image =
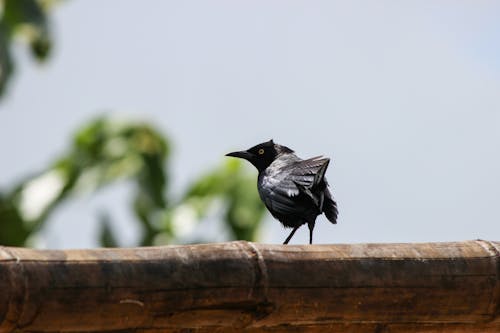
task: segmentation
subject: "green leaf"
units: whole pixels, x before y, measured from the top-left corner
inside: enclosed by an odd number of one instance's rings
[[[56,208],[76,194],[83,192],[91,193],[111,183],[125,179],[131,180],[135,185],[131,207],[142,229],[141,245],[150,245],[154,243],[175,242],[186,237],[207,215],[213,213],[213,207],[222,207],[219,218],[231,232],[233,238],[251,240],[255,239],[264,214],[264,207],[260,200],[256,188],[256,175],[254,171],[249,172],[240,161],[228,159],[223,163],[195,180],[180,200],[174,203],[165,196],[166,188],[169,184],[167,168],[170,149],[167,139],[155,128],[145,123],[122,121],[105,117],[100,117],[81,127],[76,133],[69,149],[45,170],[32,177],[28,178],[17,186],[0,201],[0,243],[12,245],[22,245],[30,235],[42,227]],[[101,229],[99,240],[103,246],[115,246],[117,242],[112,231],[109,216],[101,214]],[[36,191],[41,191],[43,195],[38,195]]]
[[[11,246],[19,246],[24,244],[30,234],[30,230],[26,226],[19,213],[18,209],[9,197],[10,196],[5,196],[0,193],[0,245]]]
[[[111,225],[111,219],[108,213],[104,212],[99,213],[100,231],[100,237],[99,235],[100,245],[103,247],[117,247],[118,243],[113,233]]]
[[[1,18],[0,20],[0,98],[4,94],[7,83],[13,71],[13,63],[10,52],[10,39],[8,35],[8,31],[5,24]]]
[[[225,202],[226,210],[224,214],[223,219],[226,225],[232,232],[235,239],[244,240],[255,240],[264,215],[265,209],[259,197],[256,187],[256,175],[248,171],[239,160],[228,160],[213,171],[206,174],[192,184],[182,202],[191,204],[201,217],[205,216],[210,208],[213,201],[222,198]]]
[[[33,56],[38,60],[44,60],[48,55],[51,48],[51,41],[49,33],[49,29],[46,15],[42,7],[38,1],[32,0],[4,0],[4,11],[3,20],[7,28],[10,35],[19,34],[23,36],[29,43]]]
[[[50,54],[52,47],[52,39],[50,33],[48,18],[45,9],[49,7],[47,0],[4,0],[0,2],[0,98],[4,95],[9,80],[13,72],[14,67],[14,60],[11,55],[12,43],[18,39],[27,42],[32,55],[36,60],[41,61],[46,60]]]

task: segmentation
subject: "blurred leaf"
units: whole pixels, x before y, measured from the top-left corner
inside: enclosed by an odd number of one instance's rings
[[[85,125],[76,133],[68,150],[46,169],[20,183],[10,192],[0,196],[0,244],[11,245],[24,245],[27,239],[39,230],[58,206],[73,195],[85,192],[90,193],[118,180],[129,179],[135,183],[132,208],[143,231],[140,245],[149,245],[156,241],[161,243],[173,241],[194,230],[194,225],[202,220],[217,202],[223,202],[224,209],[222,217],[236,239],[254,240],[264,212],[255,187],[255,174],[244,171],[239,161],[230,160],[194,181],[184,197],[175,204],[165,196],[169,183],[167,168],[170,149],[168,142],[153,126],[138,122],[122,122],[102,117]],[[50,28],[47,15],[48,9],[58,0],[0,0],[0,98],[4,92],[15,67],[11,50],[16,39],[27,43],[33,57],[39,61],[45,60],[50,54],[52,47]],[[116,244],[108,217],[101,216],[102,229],[100,238],[104,246]]]
[[[18,246],[24,244],[30,234],[30,230],[25,225],[16,207],[7,195],[6,197],[0,193],[0,245],[13,246]]]
[[[256,188],[256,176],[254,171],[250,172],[237,160],[226,159],[224,163],[203,175],[192,183],[185,195],[179,201],[168,200],[165,194],[169,183],[167,170],[170,151],[168,141],[153,127],[145,123],[121,121],[105,117],[100,117],[85,125],[77,131],[68,150],[44,171],[22,182],[0,202],[0,243],[14,245],[23,245],[27,238],[38,231],[49,218],[54,209],[74,195],[84,192],[90,193],[119,180],[128,179],[135,183],[132,206],[133,211],[142,229],[139,245],[163,244],[167,242],[175,242],[181,239],[189,240],[189,234],[196,230],[196,225],[213,212],[213,208],[217,206],[218,219],[223,221],[230,230],[233,238],[239,239],[254,240],[263,217],[264,207],[259,198]],[[117,242],[113,234],[109,216],[101,214],[99,218],[101,224],[100,241],[103,246],[116,246]]]
[[[13,72],[14,67],[14,61],[11,56],[12,43],[17,39],[25,41],[28,45],[32,55],[36,60],[41,61],[47,59],[52,48],[52,43],[46,9],[50,7],[50,2],[46,0],[4,0],[0,2],[0,98],[5,91],[9,79]]]
[[[260,199],[256,187],[256,175],[245,171],[241,161],[233,159],[229,159],[218,168],[203,176],[197,181],[192,184],[182,202],[189,203],[197,212],[200,217],[205,216],[211,205],[214,201],[221,198],[226,203],[225,222],[230,229],[235,239],[244,240],[255,240],[257,233],[265,211],[265,208]]]
[[[103,247],[117,247],[118,243],[115,238],[112,231],[111,220],[109,214],[105,212],[101,212],[99,215],[100,227],[100,237],[99,235],[100,245]]]
[[[75,135],[70,149],[46,170],[22,182],[9,196],[9,201],[17,214],[20,225],[28,225],[27,233],[36,232],[45,222],[55,208],[75,194],[94,191],[113,182],[123,179],[132,179],[136,182],[134,210],[144,230],[144,238],[141,244],[151,244],[155,235],[158,231],[155,226],[157,213],[166,208],[165,186],[167,178],[165,168],[169,150],[165,140],[159,132],[147,124],[121,121],[100,117],[82,127]],[[16,242],[26,238],[24,236],[15,238]],[[0,220],[5,218],[6,210],[2,216],[0,211]]]
[[[0,97],[4,92],[8,79],[13,71],[13,64],[10,53],[10,39],[8,35],[8,31],[3,21],[0,18]]]
[[[32,54],[37,60],[44,60],[49,53],[51,46],[48,24],[46,15],[39,1],[33,0],[4,0],[4,13],[3,20],[11,34],[19,34],[25,39],[26,39],[31,48]]]

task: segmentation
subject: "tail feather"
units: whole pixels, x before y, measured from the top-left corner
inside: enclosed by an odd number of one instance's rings
[[[328,189],[325,189],[325,193],[323,207],[323,211],[328,220],[333,224],[337,224],[338,211],[336,202],[333,199]]]

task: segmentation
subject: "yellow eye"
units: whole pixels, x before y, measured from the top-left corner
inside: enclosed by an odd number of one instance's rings
[[[258,150],[258,154],[261,155],[265,154],[264,153],[264,149],[262,148]]]

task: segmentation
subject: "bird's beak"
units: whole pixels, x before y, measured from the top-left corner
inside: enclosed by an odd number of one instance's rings
[[[247,160],[251,160],[253,156],[254,155],[247,151],[239,151],[235,152],[232,152],[225,155],[227,156],[241,158]]]

